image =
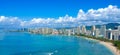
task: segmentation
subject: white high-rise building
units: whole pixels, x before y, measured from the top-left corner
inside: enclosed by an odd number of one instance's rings
[[[77,30],[77,34],[80,34],[81,30],[80,26],[78,26],[76,32]]]
[[[82,34],[86,34],[86,28],[83,24],[82,29]]]
[[[76,34],[75,33],[75,29],[73,27],[71,30],[72,35]]]
[[[110,29],[106,31],[106,38],[112,40],[120,40],[120,37],[119,30],[112,30]]]
[[[96,29],[95,25],[92,26],[92,31],[95,31]]]
[[[95,37],[99,37],[99,29],[96,29],[95,32]]]
[[[95,31],[96,29],[94,24],[91,29],[91,35],[94,36],[95,36]]]
[[[100,31],[100,35],[105,38],[106,34],[106,26],[104,24],[102,27],[101,25]]]
[[[120,26],[118,26],[118,30],[120,31]]]
[[[106,37],[104,38],[112,40],[113,39],[112,36],[112,30],[110,29],[109,28],[106,32]]]
[[[70,36],[72,34],[71,29],[68,29],[67,32],[68,32],[68,36]]]

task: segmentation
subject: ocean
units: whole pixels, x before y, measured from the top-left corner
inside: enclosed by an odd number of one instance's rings
[[[80,37],[71,36],[55,35],[47,35],[33,34],[25,32],[0,32],[0,55],[113,55],[113,53],[108,49],[104,46],[100,44],[96,41],[88,40],[84,38]]]

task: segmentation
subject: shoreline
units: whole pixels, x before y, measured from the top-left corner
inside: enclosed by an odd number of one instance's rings
[[[94,39],[90,38],[85,38],[85,39],[97,41],[99,43],[103,45],[107,48],[115,55],[120,55],[120,50],[115,47],[111,42],[106,42]]]
[[[99,43],[103,45],[107,48],[115,55],[120,55],[120,50],[118,49],[114,46],[113,45],[113,44],[109,42],[99,41]]]

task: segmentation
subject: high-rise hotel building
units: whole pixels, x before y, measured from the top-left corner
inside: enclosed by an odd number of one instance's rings
[[[105,38],[106,36],[106,26],[104,24],[102,27],[101,25],[100,32],[100,36]]]
[[[96,29],[94,24],[91,29],[91,35],[94,36],[95,36],[95,31]]]
[[[106,38],[112,40],[120,40],[120,27],[119,25],[117,30],[112,30],[110,29],[106,31]]]
[[[81,33],[81,29],[80,26],[78,26],[76,31],[78,31],[75,33],[80,34]]]
[[[82,28],[81,32],[82,30],[82,34],[86,34],[86,28],[83,24]]]

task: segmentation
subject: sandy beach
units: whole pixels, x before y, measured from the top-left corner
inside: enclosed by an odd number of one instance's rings
[[[113,44],[109,42],[99,41],[99,43],[105,46],[109,49],[112,50],[110,51],[114,53],[114,55],[120,55],[120,50],[119,50],[114,46],[113,45]]]
[[[120,50],[118,50],[115,46],[114,47],[112,43],[108,42],[106,42],[94,39],[90,38],[86,38],[84,39],[92,40],[96,41],[108,48],[114,55],[120,55]]]

